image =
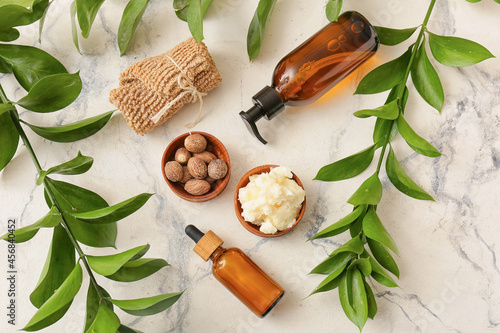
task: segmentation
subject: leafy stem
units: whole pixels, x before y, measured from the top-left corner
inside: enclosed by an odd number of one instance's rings
[[[315,179],[325,181],[338,181],[354,177],[362,173],[372,164],[375,151],[382,147],[375,173],[365,180],[347,202],[354,206],[351,213],[314,235],[310,240],[335,236],[349,230],[352,238],[334,251],[322,262],[313,269],[311,273],[327,275],[311,294],[329,291],[338,287],[341,306],[348,318],[361,330],[369,317],[373,319],[377,311],[376,300],[366,278],[370,277],[386,287],[398,286],[389,273],[399,278],[399,269],[391,253],[398,255],[398,248],[377,214],[377,208],[382,197],[382,187],[380,176],[383,160],[388,179],[401,192],[415,199],[433,201],[434,199],[408,176],[398,159],[390,142],[398,133],[415,152],[430,157],[437,157],[442,154],[430,143],[416,133],[407,122],[404,115],[409,92],[407,86],[410,75],[416,90],[428,104],[440,112],[444,102],[444,93],[440,79],[426,52],[426,40],[436,61],[447,66],[458,67],[472,65],[494,56],[486,48],[474,42],[456,37],[436,35],[426,29],[436,1],[431,0],[416,40],[401,56],[372,70],[360,81],[355,94],[375,94],[391,90],[384,105],[378,108],[355,111],[354,116],[362,118],[377,116],[373,136],[373,144],[364,150],[323,167],[319,170]],[[375,26],[380,43],[384,45],[396,45],[410,38],[418,28],[395,29]],[[330,1],[331,4],[341,5],[341,1]],[[427,32],[429,39],[425,38]]]
[[[403,97],[404,92],[405,88],[411,69],[414,60],[418,49],[421,43],[424,36],[425,31],[432,12],[434,8],[436,0],[432,0],[428,8],[426,15],[422,24],[420,28],[420,31],[415,44],[414,45],[411,55],[404,77],[399,86],[398,95],[398,102],[401,111],[401,106],[400,102]]]
[[[63,212],[58,203],[50,187],[47,183],[46,177],[43,182],[45,190],[53,203],[55,207],[61,216],[61,224],[66,231],[68,236],[77,252],[80,259],[83,263],[91,281],[97,292],[100,299],[104,297],[89,265],[87,261],[86,256],[74,236],[64,217]],[[37,173],[40,174],[42,170],[41,166],[29,140],[20,123],[20,119],[17,111],[14,106],[14,110],[9,111],[13,122],[37,170]],[[0,97],[3,103],[9,103],[9,101],[0,83]]]
[[[0,138],[4,145],[0,154],[0,170],[6,167],[15,155],[21,138],[38,172],[37,185],[44,185],[46,202],[51,210],[36,222],[0,236],[2,240],[18,243],[26,242],[35,236],[40,228],[53,228],[53,235],[46,261],[36,288],[30,295],[30,302],[39,309],[23,329],[28,331],[39,330],[51,325],[63,317],[81,287],[83,275],[82,262],[91,282],[88,288],[85,326],[84,332],[98,332],[135,331],[121,324],[113,309],[112,303],[129,313],[141,316],[154,314],[165,310],[178,300],[182,292],[128,300],[104,299],[110,296],[107,291],[97,284],[95,273],[115,281],[128,282],[137,281],[153,274],[169,264],[164,260],[155,258],[142,258],[149,249],[148,244],[115,254],[102,256],[85,255],[79,244],[95,247],[115,247],[117,228],[116,222],[132,214],[143,206],[153,194],[143,193],[111,206],[98,194],[75,185],[46,177],[50,174],[73,175],[85,173],[93,164],[93,158],[80,153],[73,159],[43,170],[21,123],[27,126],[41,137],[56,142],[72,142],[89,137],[104,127],[112,115],[113,111],[65,125],[50,127],[37,126],[21,120],[15,105],[19,105],[30,111],[41,113],[58,111],[72,103],[78,96],[82,88],[82,83],[78,73],[70,74],[59,61],[40,49],[19,45],[0,44],[3,69],[9,73],[15,73],[15,78],[28,94],[16,102],[9,101],[0,84]],[[23,66],[16,65],[23,62]]]
[[[398,85],[398,90],[397,101],[399,112],[404,113],[403,96],[405,91],[406,83],[409,77],[413,63],[419,47],[422,42],[425,33],[427,29],[427,25],[435,5],[436,0],[432,0],[429,6],[425,17],[422,24],[416,41],[412,49],[411,54],[404,76],[402,80]],[[388,145],[390,141],[390,134],[393,130],[396,120],[392,120],[389,128],[385,137],[378,163],[376,171],[377,175],[380,173],[381,168],[385,155],[386,150]]]

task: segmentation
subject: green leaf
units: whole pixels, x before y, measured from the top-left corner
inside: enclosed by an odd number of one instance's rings
[[[187,14],[189,9],[189,5],[191,1],[192,0],[187,0],[175,1],[173,3],[175,11],[177,17],[183,21],[187,22]],[[212,0],[201,0],[201,9],[202,17],[204,18],[208,10],[208,9],[212,2]]]
[[[348,203],[357,206],[365,204],[376,205],[379,203],[382,197],[382,185],[379,178],[377,173],[375,173],[365,181],[361,185],[355,193],[349,198]]]
[[[374,319],[378,309],[377,308],[376,300],[372,290],[368,283],[364,280],[364,287],[366,291],[367,296],[368,310],[368,317],[372,319]]]
[[[356,258],[356,254],[351,252],[342,252],[332,256],[330,256],[321,263],[314,268],[309,274],[335,275],[334,277],[340,275],[347,265],[351,260]]]
[[[429,60],[425,48],[425,39],[418,49],[416,53],[414,61],[412,65],[411,72],[412,80],[416,89],[425,101],[430,105],[440,112],[443,106],[444,100],[444,94],[442,85],[438,74]]]
[[[77,9],[76,6],[76,0],[73,0],[70,7],[71,26],[72,30],[72,39],[75,46],[77,50],[80,54],[82,54],[80,50],[79,44],[78,33],[76,22]]]
[[[64,108],[73,102],[77,98],[81,91],[82,87],[82,82],[78,72],[74,74],[56,74],[47,76],[41,79],[29,90],[28,94],[17,102],[17,104],[31,111],[44,113],[57,111]]]
[[[20,36],[19,30],[12,28],[2,31],[0,31],[0,41],[7,42],[11,42],[18,39]]]
[[[358,269],[353,269],[352,280],[352,291],[353,307],[356,313],[358,321],[357,325],[361,330],[366,322],[368,314],[368,304],[366,292],[364,288],[364,278],[361,273]]]
[[[54,230],[53,238],[46,261],[35,290],[31,293],[30,298],[32,304],[39,308],[50,298],[66,279],[72,271],[75,264],[75,251],[73,245],[66,232],[62,226],[57,226]],[[31,330],[39,330],[56,322],[64,316],[71,304],[70,302],[62,307],[33,326]]]
[[[91,136],[103,128],[107,123],[115,111],[111,111],[89,118],[69,124],[53,127],[42,127],[23,122],[28,126],[37,134],[48,140],[56,142],[74,142]]]
[[[150,1],[151,0],[130,0],[124,10],[120,23],[118,31],[118,43],[120,51],[120,55],[123,55],[128,47],[136,29],[138,25],[142,18],[146,8]]]
[[[201,0],[191,0],[187,13],[187,20],[189,29],[192,35],[197,42],[201,42],[204,38],[203,33],[203,17],[201,7]]]
[[[373,159],[374,153],[377,148],[376,143],[360,152],[333,163],[325,166],[320,169],[314,180],[333,181],[348,179],[356,176],[368,168]]]
[[[46,171],[41,171],[40,175],[37,181],[37,185],[42,184],[44,179],[46,175],[55,173],[65,175],[75,175],[82,174],[88,171],[91,167],[94,160],[91,156],[83,156],[79,150],[77,157],[69,161],[56,166],[50,168]]]
[[[364,279],[361,273],[357,268],[352,270],[348,270],[341,278],[339,286],[339,296],[342,308],[347,316],[361,331],[366,322],[368,315],[368,302],[366,292],[364,288]]]
[[[7,233],[1,236],[0,239],[12,241],[15,243],[20,243],[25,242],[29,240],[34,237],[40,228],[46,228],[58,226],[62,219],[60,212],[53,206],[50,211],[44,216],[36,222],[30,225],[17,229],[13,232],[14,238],[8,236],[12,233]]]
[[[349,229],[351,237],[354,237],[359,236],[362,230],[362,221],[366,213],[366,208],[365,208],[362,213],[356,220],[355,222],[351,224]]]
[[[29,331],[38,331],[43,329],[51,325],[56,322],[64,316],[70,307],[72,303],[71,300],[70,302],[63,306],[59,309],[36,323],[28,329],[24,329],[22,330]]]
[[[71,212],[82,212],[95,210],[109,206],[104,199],[97,194],[93,192],[75,185],[60,181],[56,181],[48,177],[46,179],[48,184],[60,206],[64,211]],[[115,223],[100,225],[96,225],[83,222],[76,219],[71,215],[64,213],[63,215],[76,239],[80,242],[86,245],[96,247],[114,247],[117,234],[117,227]],[[48,199],[49,206],[52,204],[50,199]]]
[[[309,296],[310,296],[317,293],[329,291],[334,289],[338,287],[340,282],[341,276],[335,276],[333,272],[332,274],[327,277],[313,290]]]
[[[73,245],[67,234],[66,230],[60,225],[54,228],[53,236],[45,264],[42,270],[39,280],[35,289],[30,296],[30,301],[35,307],[40,308],[54,293],[62,284],[71,273],[75,265],[75,250]]]
[[[483,0],[465,0],[472,3],[477,3]]]
[[[143,249],[139,251],[134,255],[130,258],[129,262],[138,260],[144,256],[146,254],[150,247],[148,243]]]
[[[388,270],[392,273],[399,278],[399,269],[396,263],[388,251],[385,246],[378,242],[368,238],[367,241],[374,258],[378,261],[378,263]]]
[[[213,0],[203,0],[201,1],[201,5],[202,17],[204,18],[207,12],[209,7],[211,4]]]
[[[50,2],[46,1],[48,2],[48,6],[45,8],[42,16],[39,21],[39,31],[38,42],[41,43],[41,38],[42,32],[45,22],[46,17],[48,12],[48,10],[50,6],[53,2]]]
[[[117,333],[143,333],[143,332],[133,329],[124,325],[120,325],[120,326],[117,331]]]
[[[101,256],[95,256],[87,255],[86,257],[89,264],[92,269],[97,273],[101,275],[106,276],[111,275],[115,273],[126,263],[139,253],[147,251],[149,249],[149,245],[145,245],[143,246],[139,246],[121,253],[111,255]]]
[[[106,207],[108,206],[107,202],[97,194],[91,191],[72,184],[61,181],[59,181],[46,177],[47,181],[50,188],[53,192],[59,205],[64,212],[84,212]],[[53,204],[50,200],[49,205]]]
[[[0,115],[0,147],[3,147],[0,150],[0,171],[4,169],[14,156],[17,150],[19,142],[19,134],[17,130],[9,113],[5,112]],[[6,104],[0,104],[1,106]]]
[[[127,300],[121,300],[109,299],[112,303],[120,308],[124,311],[130,314],[137,316],[146,316],[156,314],[165,310],[171,306],[179,299],[183,292],[179,292],[177,293],[172,293],[159,295],[151,297],[137,299]]]
[[[188,5],[181,9],[175,11],[176,16],[181,20],[187,23],[187,12],[188,14],[190,0],[187,1]]]
[[[247,35],[247,52],[251,61],[255,59],[258,55],[260,51],[261,45],[265,35],[267,24],[274,9],[277,0],[260,0],[249,27]]]
[[[113,310],[113,306],[112,303],[105,299],[100,299],[98,292],[93,283],[89,283],[89,286],[87,294],[86,311],[84,332],[86,332],[89,328],[94,322],[98,312],[101,305],[103,305]],[[110,298],[110,295],[101,286],[97,286],[102,296],[105,297]]]
[[[92,324],[85,333],[102,332],[116,332],[120,325],[120,321],[116,314],[107,306],[103,303],[101,303],[98,308],[97,314]]]
[[[476,64],[489,58],[493,58],[495,56],[483,46],[475,42],[463,38],[447,36],[440,36],[429,32],[429,43],[432,54],[437,61],[447,66],[458,67],[462,67]]]
[[[361,118],[365,118],[373,116],[383,119],[387,119],[392,120],[397,119],[399,113],[398,100],[394,100],[384,105],[375,109],[366,109],[355,112],[354,116]]]
[[[385,286],[390,287],[398,287],[397,283],[394,280],[383,268],[370,257],[369,260],[372,267],[372,271],[371,275],[376,281]]]
[[[7,62],[0,56],[0,73],[8,74],[12,73],[12,66]],[[0,48],[1,46],[6,44],[0,44]]]
[[[42,327],[38,324],[68,304],[71,303],[81,287],[82,281],[82,270],[79,262],[62,284],[46,302],[39,309],[23,329],[24,330],[29,331],[40,330]],[[43,327],[49,326],[47,325]]]
[[[405,75],[405,71],[408,66],[411,55],[411,47],[403,55],[376,68],[367,74],[359,83],[355,94],[376,94],[391,89],[402,81]]]
[[[33,4],[33,0],[0,0],[0,6],[11,5],[15,5],[22,6],[27,8],[31,6]]]
[[[33,23],[40,19],[43,15],[46,9],[49,5],[49,0],[42,0],[40,1],[36,1],[33,6],[29,9],[24,6],[20,6],[16,4],[8,4],[0,7],[0,17],[2,17],[2,20],[0,20],[0,31],[5,31],[9,30],[13,27],[28,25]]]
[[[86,245],[94,247],[115,247],[115,243],[117,234],[117,228],[116,223],[111,223],[102,225],[94,224],[90,224],[79,220],[75,218],[68,214],[63,214],[65,219],[73,232],[78,241]]]
[[[360,258],[355,260],[349,265],[348,269],[354,269],[356,268],[360,270],[364,276],[370,276],[370,275],[372,271],[371,265],[368,259],[369,258]]]
[[[390,141],[398,134],[398,130],[397,125],[393,120],[389,120],[377,118],[374,130],[373,137],[373,143],[384,143],[388,135]],[[386,101],[386,104],[398,98],[399,86],[395,86],[391,91]],[[403,113],[408,99],[409,93],[407,87],[405,86],[401,103],[401,110]]]
[[[170,265],[163,259],[156,259],[144,258],[141,259],[130,261],[126,263],[117,271],[114,274],[106,276],[108,278],[115,281],[126,282],[138,281],[149,276],[153,274],[163,267]]]
[[[187,22],[187,15],[189,7],[190,6],[187,6],[179,10],[176,10],[175,12],[176,16],[181,20],[185,22]]]
[[[175,10],[179,10],[183,9],[190,4],[190,0],[174,0],[173,3],[173,7]]]
[[[404,170],[397,159],[393,150],[391,146],[387,159],[386,164],[386,172],[388,177],[392,183],[398,190],[407,195],[413,198],[421,200],[429,200],[434,201],[434,199],[411,179]]]
[[[343,1],[341,0],[329,0],[326,6],[326,14],[327,18],[330,22],[334,22],[337,21],[339,15],[341,10]]]
[[[329,237],[334,236],[343,232],[349,228],[350,224],[354,222],[364,211],[367,208],[364,206],[358,206],[349,214],[335,223],[326,228],[312,237],[310,240]]]
[[[379,242],[386,246],[395,253],[399,255],[398,249],[393,239],[388,233],[381,222],[375,211],[374,206],[370,206],[363,220],[363,231],[367,237]]]
[[[378,26],[374,26],[380,43],[384,45],[396,45],[408,39],[415,31],[418,28],[416,27],[404,29],[394,29],[383,27]]]
[[[22,6],[27,8],[31,6],[33,4],[34,0],[0,0],[0,6],[11,5],[17,5]]]
[[[333,252],[330,254],[330,258],[340,253],[345,252],[350,252],[358,254],[360,254],[364,252],[364,246],[363,242],[359,236],[356,236],[338,248]]]
[[[104,1],[105,0],[76,0],[77,16],[81,31],[84,38],[88,38],[92,26],[96,16],[100,8]]]
[[[344,312],[349,319],[352,321],[354,320],[350,318],[355,318],[355,312],[352,305],[352,277],[353,271],[347,270],[342,274],[340,278],[339,289],[339,298]]]
[[[0,105],[0,115],[1,115],[10,111],[16,111],[16,109],[13,104],[9,103],[3,103],[1,104]]]
[[[4,63],[2,67],[6,69],[5,67],[8,66],[9,71],[4,73],[13,73],[19,83],[25,90],[29,91],[35,83],[44,77],[55,74],[63,73],[67,73],[67,71],[63,65],[56,59],[46,52],[34,47],[21,45],[7,44],[0,44],[0,61]]]
[[[424,139],[417,134],[415,132],[409,125],[402,114],[398,117],[397,122],[398,128],[400,133],[410,147],[418,153],[430,157],[436,157],[441,156],[441,153],[432,145]]]
[[[139,195],[112,206],[91,211],[81,213],[71,214],[76,218],[85,222],[96,224],[103,224],[112,223],[120,220],[130,215],[142,207],[153,194],[147,193],[143,193]]]

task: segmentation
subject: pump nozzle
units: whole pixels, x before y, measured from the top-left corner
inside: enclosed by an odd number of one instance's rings
[[[257,106],[253,106],[248,112],[242,111],[239,113],[245,124],[248,130],[260,141],[264,144],[267,144],[267,142],[260,134],[256,125],[256,121],[263,117],[263,113],[262,112]]]
[[[270,120],[284,110],[285,106],[279,95],[273,88],[266,86],[252,98],[254,106],[247,111],[242,111],[239,113],[249,131],[260,141],[264,144],[268,144],[267,143],[260,134],[256,125],[256,122],[263,117],[268,120]]]

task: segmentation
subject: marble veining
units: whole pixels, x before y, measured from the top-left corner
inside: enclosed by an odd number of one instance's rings
[[[199,105],[188,105],[165,124],[143,137],[135,135],[118,112],[101,132],[83,141],[65,144],[47,142],[26,130],[44,169],[76,156],[78,151],[96,158],[93,168],[85,175],[54,177],[91,189],[113,204],[142,192],[156,193],[141,210],[119,223],[117,246],[119,252],[148,242],[152,246],[147,256],[165,258],[171,266],[142,281],[126,284],[98,278],[100,283],[116,298],[123,299],[187,290],[178,302],[167,311],[150,317],[136,317],[116,310],[122,322],[147,333],[182,332],[358,332],[342,312],[337,291],[306,297],[323,278],[306,274],[349,237],[343,234],[329,239],[306,242],[313,235],[347,214],[352,207],[345,202],[374,167],[352,180],[330,183],[311,181],[321,166],[370,146],[374,120],[353,118],[353,111],[380,106],[386,95],[352,96],[358,81],[372,68],[398,56],[409,46],[381,47],[377,56],[324,98],[308,107],[288,110],[272,121],[259,124],[262,135],[271,142],[266,147],[250,136],[237,114],[251,106],[251,96],[269,83],[275,64],[289,51],[327,23],[323,10],[327,1],[307,2],[298,0],[278,1],[259,58],[250,64],[246,55],[245,34],[257,1],[216,0],[205,20],[205,41],[223,77],[222,85],[205,96],[202,120],[195,129],[216,135],[225,145],[231,157],[232,176],[225,192],[211,202],[196,204],[183,201],[170,192],[161,175],[160,164],[163,151],[172,139],[188,130],[183,126],[195,118]],[[445,154],[433,160],[414,153],[400,137],[393,141],[395,152],[408,174],[435,198],[436,202],[420,202],[398,192],[384,175],[381,180],[385,191],[377,212],[401,250],[397,260],[401,273],[397,289],[370,282],[380,309],[374,321],[368,321],[363,332],[453,332],[500,332],[500,270],[499,266],[500,204],[500,67],[498,59],[490,59],[478,65],[464,68],[449,68],[432,61],[441,78],[446,98],[441,116],[419,97],[411,82],[406,117],[415,130]],[[119,57],[115,38],[124,1],[105,1],[87,41],[80,37],[81,56],[72,45],[68,0],[52,4],[43,32],[41,47],[63,62],[70,72],[82,71],[83,91],[75,103],[63,112],[36,114],[20,109],[21,117],[32,124],[60,125],[115,109],[108,101],[108,92],[117,86],[119,73],[136,61],[164,52],[190,36],[187,25],[176,18],[169,2],[151,2],[126,55]],[[236,219],[233,206],[234,189],[240,177],[251,168],[264,164],[288,165],[303,181],[307,195],[306,215],[294,231],[278,239],[262,239],[247,232]],[[212,277],[210,266],[192,251],[194,244],[184,233],[183,228],[190,223],[217,233],[228,247],[238,246],[286,289],[285,297],[265,320],[258,319]],[[498,20],[500,6],[491,0],[473,4],[463,0],[438,1],[429,23],[430,32],[473,39],[499,57]],[[0,175],[0,224],[2,231],[8,218],[16,218],[18,228],[32,223],[47,212],[42,189],[36,186],[35,170],[25,148],[21,145],[13,161]],[[0,332],[16,332],[36,313],[28,297],[35,287],[51,240],[51,231],[42,229],[33,240],[18,246],[18,325],[12,328],[1,315]],[[420,25],[430,1],[386,1],[344,1],[344,10],[357,9],[376,25],[403,28]],[[88,277],[84,277],[83,287],[65,317],[44,332],[80,332],[83,327]],[[16,100],[26,94],[11,77],[1,75],[2,85],[11,99]],[[38,26],[23,27],[19,43],[37,46]],[[0,270],[6,271],[7,246],[0,244]],[[112,254],[115,250],[83,247],[87,254]],[[5,299],[6,281],[0,278],[0,303]]]

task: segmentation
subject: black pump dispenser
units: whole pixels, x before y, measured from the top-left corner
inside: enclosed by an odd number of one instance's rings
[[[262,118],[270,120],[284,110],[285,106],[304,106],[317,100],[363,63],[374,55],[378,47],[379,42],[375,29],[360,13],[349,11],[340,15],[337,22],[332,22],[319,31],[282,59],[275,68],[271,86],[267,86],[253,97],[254,106],[247,111],[243,111],[239,113],[245,124],[251,133],[264,144],[267,143],[260,134],[256,125],[257,121]]]
[[[240,115],[250,132],[265,145],[267,142],[260,134],[256,125],[256,122],[263,117],[268,120],[271,120],[285,109],[285,105],[278,94],[273,88],[267,86],[252,97],[254,104],[252,108],[247,111],[241,111]]]

